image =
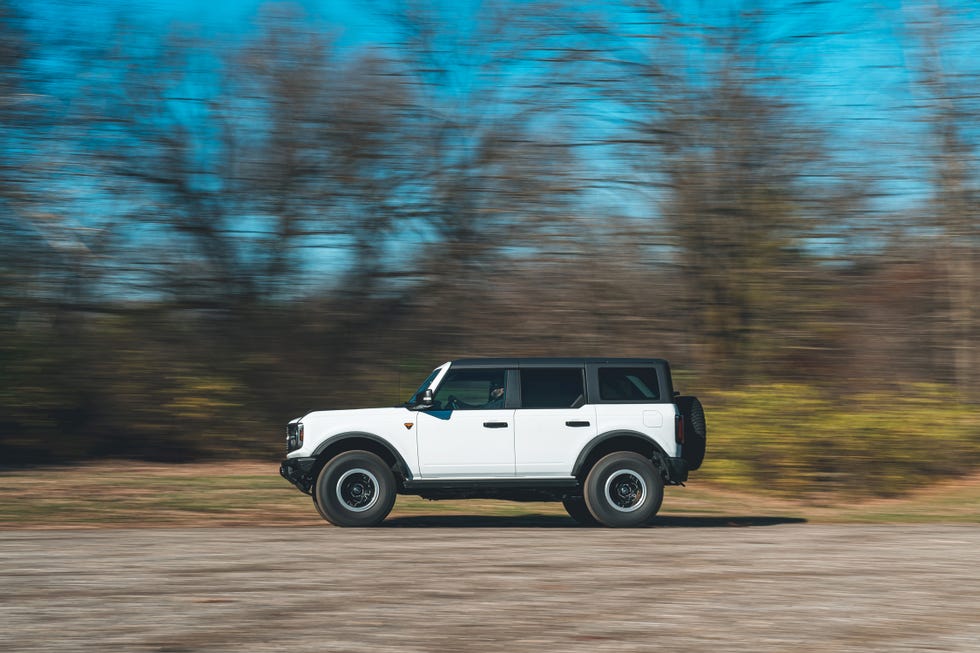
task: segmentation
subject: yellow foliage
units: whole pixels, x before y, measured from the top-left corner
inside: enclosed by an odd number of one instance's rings
[[[966,473],[980,464],[980,409],[956,401],[954,392],[937,385],[910,385],[897,390],[861,394],[837,398],[816,387],[802,384],[774,384],[753,386],[735,391],[717,391],[704,396],[709,426],[708,454],[700,475],[711,480],[792,495],[811,495],[844,490],[859,495],[896,495],[947,476]]]

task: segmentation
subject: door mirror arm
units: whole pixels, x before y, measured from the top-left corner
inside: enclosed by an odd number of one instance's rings
[[[415,410],[423,410],[431,408],[434,404],[433,391],[430,389],[425,389],[418,402],[411,408]]]

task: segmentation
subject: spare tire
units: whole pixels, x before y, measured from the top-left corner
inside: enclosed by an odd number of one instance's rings
[[[702,405],[696,396],[676,396],[675,402],[683,419],[684,431],[684,443],[682,447],[682,457],[687,462],[689,470],[697,470],[701,465],[705,456],[706,448],[706,419]]]

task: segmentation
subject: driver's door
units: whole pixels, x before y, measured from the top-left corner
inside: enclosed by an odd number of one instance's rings
[[[506,387],[503,400],[495,400],[494,388],[504,387],[507,374],[504,369],[475,369],[449,370],[433,395],[433,408],[418,412],[417,425],[418,451],[422,478],[495,477],[511,477],[515,475],[514,430],[514,409],[506,407]]]

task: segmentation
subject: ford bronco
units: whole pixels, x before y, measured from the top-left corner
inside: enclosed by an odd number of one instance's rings
[[[281,475],[309,496],[324,519],[338,526],[372,526],[384,521],[399,493],[431,499],[494,498],[520,501],[561,501],[570,516],[581,523],[617,527],[646,525],[661,507],[665,485],[682,485],[701,464],[705,454],[706,426],[703,408],[695,396],[681,396],[673,387],[669,364],[663,359],[613,358],[490,358],[453,360],[435,368],[406,403],[395,407],[313,412],[289,422],[286,435],[287,456],[280,466]]]

